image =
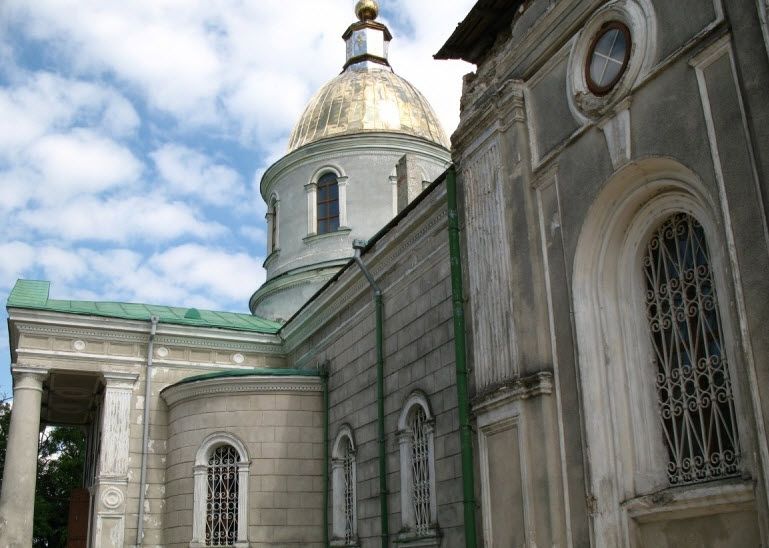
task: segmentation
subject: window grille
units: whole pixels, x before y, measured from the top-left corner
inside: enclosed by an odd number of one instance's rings
[[[206,546],[233,546],[237,539],[238,499],[238,469],[239,455],[233,446],[223,445],[213,451],[208,463],[208,490],[206,510]]]
[[[355,538],[355,526],[354,522],[355,518],[354,474],[353,468],[354,464],[354,456],[351,448],[349,438],[345,442],[345,446],[343,458],[344,499],[345,534],[345,541],[349,543],[353,542]]]
[[[431,499],[431,484],[429,474],[429,447],[427,418],[424,410],[421,406],[417,405],[412,413],[410,427],[412,439],[411,452],[412,479],[413,483],[412,501],[414,506],[415,528],[417,534],[428,534],[430,529],[431,515],[430,509]]]
[[[708,481],[738,474],[740,461],[739,443],[732,388],[719,313],[717,298],[704,231],[698,221],[689,214],[679,213],[668,218],[653,234],[642,261],[646,282],[646,308],[654,352],[652,359],[656,374],[656,387],[664,440],[669,459],[667,471],[670,484],[674,486]]]
[[[339,229],[339,191],[337,178],[335,174],[331,173],[326,173],[318,179],[317,190],[317,233],[321,234],[333,232]]]

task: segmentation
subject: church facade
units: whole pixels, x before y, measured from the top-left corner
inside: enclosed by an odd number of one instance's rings
[[[314,96],[292,133],[288,153],[265,173],[260,189],[268,207],[267,282],[250,298],[251,315],[152,305],[50,300],[48,282],[19,280],[8,302],[14,400],[0,508],[0,545],[16,548],[31,542],[38,431],[42,424],[80,425],[87,431],[88,547],[319,546],[538,546],[581,547],[766,546],[769,542],[769,449],[767,442],[769,238],[767,234],[769,38],[765,0],[478,1],[435,57],[466,59],[478,68],[465,78],[459,127],[449,144],[424,97],[388,66],[389,29],[377,21],[377,2],[363,0],[356,5],[358,20],[346,30],[347,55],[343,71]]]

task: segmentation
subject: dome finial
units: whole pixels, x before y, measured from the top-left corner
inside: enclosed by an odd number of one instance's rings
[[[378,16],[379,6],[376,0],[359,0],[355,7],[355,11],[356,15],[360,21],[374,20]]]

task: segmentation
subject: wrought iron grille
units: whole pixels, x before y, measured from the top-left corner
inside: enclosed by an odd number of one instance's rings
[[[412,413],[411,418],[412,451],[411,458],[413,485],[412,501],[414,506],[415,526],[417,534],[428,534],[431,522],[430,508],[431,500],[431,485],[429,471],[429,451],[427,418],[424,410],[421,406],[417,405]]]
[[[354,507],[355,503],[354,490],[354,475],[353,473],[354,459],[349,440],[347,440],[343,459],[344,489],[344,504],[345,526],[345,541],[349,543],[353,542],[355,534],[354,522],[355,518]]]
[[[239,455],[233,446],[224,445],[217,448],[211,455],[208,465],[208,487],[206,517],[206,546],[233,546],[237,539],[238,501],[238,469]]]
[[[696,218],[684,213],[678,213],[667,219],[652,236],[643,259],[643,267],[646,279],[646,308],[654,352],[652,359],[656,372],[656,384],[663,435],[669,459],[667,473],[671,485],[692,484],[739,474],[740,452],[732,389],[725,352],[717,298],[704,231]]]

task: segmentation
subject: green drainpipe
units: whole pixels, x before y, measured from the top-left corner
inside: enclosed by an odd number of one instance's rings
[[[453,166],[448,169],[446,178],[448,217],[448,224],[452,295],[456,374],[462,469],[465,534],[465,547],[475,548],[477,544],[476,536],[474,470],[472,446],[472,432],[470,422],[470,413],[466,353],[461,256],[457,202],[456,172]]]
[[[359,267],[371,286],[374,294],[376,331],[377,381],[378,445],[380,518],[381,540],[381,548],[388,548],[389,542],[389,518],[388,503],[386,453],[386,443],[384,419],[384,365],[383,342],[383,303],[381,290],[361,259],[361,253],[366,243],[360,240],[354,240],[353,245],[355,252],[353,259]]]
[[[324,440],[324,453],[323,494],[324,492],[323,511],[323,546],[326,547],[330,546],[329,541],[328,521],[329,513],[329,497],[330,493],[329,486],[329,427],[330,403],[328,383],[329,377],[328,365],[325,363],[318,366],[322,384],[323,403],[324,413],[323,432]]]

